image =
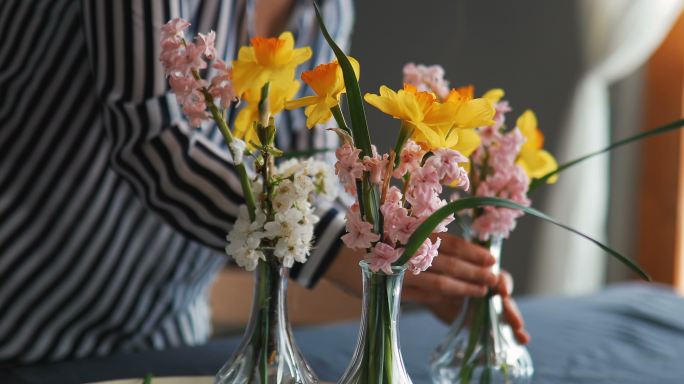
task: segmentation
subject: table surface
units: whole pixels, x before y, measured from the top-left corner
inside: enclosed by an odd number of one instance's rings
[[[521,299],[519,303],[533,338],[529,348],[535,367],[535,383],[550,384],[580,383],[607,384],[684,383],[684,299],[662,287],[642,284],[627,284],[610,288],[596,295],[572,298],[546,297]],[[150,371],[157,376],[196,376],[213,374],[229,358],[239,339],[214,340],[202,346],[180,348],[163,351],[153,351],[84,360],[0,369],[0,383],[80,383],[142,376]],[[358,327],[358,323],[344,323],[326,326],[295,329],[296,340],[310,363],[321,379],[333,381],[341,376],[350,358],[355,344]],[[414,383],[429,383],[428,361],[433,350],[446,333],[448,329],[426,312],[405,314],[400,321],[400,336],[405,363]]]

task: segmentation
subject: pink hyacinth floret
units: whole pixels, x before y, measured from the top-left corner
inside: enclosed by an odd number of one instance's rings
[[[160,28],[161,34],[160,41],[172,40],[178,38],[178,37],[183,38],[183,31],[190,26],[189,22],[181,18],[174,18],[166,23]]]
[[[356,181],[362,177],[365,168],[359,157],[361,150],[357,148],[353,148],[350,144],[344,144],[336,150],[337,161],[335,165],[335,172],[346,192],[355,195],[356,193]]]
[[[431,266],[434,259],[438,255],[438,251],[441,244],[441,239],[437,237],[437,240],[433,243],[430,239],[426,239],[412,258],[410,258],[408,262],[409,266],[409,270],[416,274],[416,275],[427,270]]]
[[[420,167],[423,156],[424,158],[425,152],[421,146],[416,143],[412,140],[408,140],[404,146],[399,157],[400,159],[399,166],[395,170],[393,176],[397,178],[401,178],[407,174],[413,172]]]
[[[216,99],[219,99],[219,101],[221,108],[225,109],[229,107],[231,102],[235,100],[236,96],[231,80],[232,70],[223,60],[217,59],[215,63],[211,66],[216,70],[216,75],[211,80],[210,94]]]
[[[444,80],[445,70],[439,65],[426,66],[421,64],[417,65],[413,63],[407,63],[403,69],[403,82],[409,84],[416,86],[419,91],[433,92],[442,100],[448,96],[450,90],[448,81]]]
[[[392,274],[392,263],[398,260],[404,250],[401,248],[395,248],[388,244],[383,242],[378,242],[373,248],[370,253],[366,254],[365,259],[368,263],[371,271],[375,272],[382,271],[387,274]]]
[[[363,160],[363,164],[366,171],[368,171],[370,175],[370,179],[371,183],[378,185],[382,184],[384,178],[384,174],[389,160],[389,156],[387,154],[379,155],[375,146],[376,145],[372,145],[372,156],[365,156]]]
[[[380,236],[373,232],[373,225],[363,220],[360,214],[358,204],[354,204],[346,213],[346,229],[347,233],[340,238],[349,249],[367,249],[371,247],[373,243],[379,240]]]
[[[427,160],[425,166],[435,168],[441,184],[450,185],[461,188],[468,191],[469,185],[468,173],[459,163],[469,163],[468,158],[464,156],[459,152],[454,150],[443,148],[434,152],[434,155]]]

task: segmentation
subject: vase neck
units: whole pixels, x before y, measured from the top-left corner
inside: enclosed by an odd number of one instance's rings
[[[265,261],[260,261],[255,273],[254,296],[250,321],[250,325],[258,324],[262,324],[261,319],[267,318],[270,330],[278,332],[287,332],[288,320],[287,295],[289,272],[289,268],[283,267],[276,263]]]
[[[368,317],[373,314],[373,310],[381,304],[385,305],[383,313],[388,315],[393,324],[395,324],[399,313],[400,305],[401,291],[404,275],[404,269],[399,269],[393,274],[375,273],[371,271],[367,264],[361,263],[363,283],[363,314],[364,324],[361,326],[369,326],[368,322],[375,320]]]
[[[402,358],[397,329],[397,320],[400,309],[401,286],[402,285],[405,267],[392,267],[392,274],[378,273],[373,273],[365,262],[361,262],[364,292],[361,325],[356,348],[352,360],[343,378],[338,382],[344,384],[410,384],[411,380],[406,372]]]
[[[478,240],[476,236],[471,236],[470,241],[471,241],[489,250],[490,254],[494,257],[496,261],[492,268],[492,273],[499,274],[501,270],[500,266],[501,264],[501,255],[503,240],[503,236],[491,236],[487,241]]]

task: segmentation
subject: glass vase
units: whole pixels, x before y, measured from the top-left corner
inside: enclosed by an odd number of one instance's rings
[[[466,299],[458,317],[453,324],[447,337],[435,350],[431,364],[433,383],[443,384],[450,383],[468,384],[472,383],[483,384],[524,384],[531,383],[534,370],[531,358],[526,348],[517,342],[512,330],[502,313],[503,309],[501,297],[491,291],[483,298],[472,298]],[[488,248],[497,261],[492,271],[498,274],[500,268],[500,256],[503,238],[497,237],[480,244]]]
[[[360,264],[362,270],[363,284],[363,305],[361,322],[355,351],[351,361],[343,376],[337,383],[344,384],[407,384],[412,383],[405,369],[401,352],[397,330],[397,319],[400,309],[400,300],[403,278],[406,267],[392,267],[392,274],[386,274],[382,272],[375,273],[371,271],[367,263],[363,260]]]
[[[288,318],[287,305],[287,289],[289,269],[281,266],[267,257],[266,261],[260,261],[255,273],[254,297],[251,316],[239,348],[217,374],[215,380],[215,384],[306,384],[319,382],[295,343]]]

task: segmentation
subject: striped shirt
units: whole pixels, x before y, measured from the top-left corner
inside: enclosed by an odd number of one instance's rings
[[[224,260],[225,234],[229,231],[243,200],[239,182],[218,129],[210,122],[198,130],[190,129],[169,89],[159,62],[159,27],[171,18],[182,17],[193,23],[188,34],[216,30],[218,56],[230,61],[251,33],[254,4],[252,0],[116,0],[4,0],[0,2],[0,246],[0,363],[35,362],[100,355],[115,352],[201,343],[210,335],[207,289]],[[317,241],[307,264],[292,269],[293,278],[311,287],[337,252],[343,221],[339,208],[318,207],[322,219],[316,229]],[[320,129],[308,130],[300,110],[282,114],[276,143],[286,151],[336,145],[335,135]],[[333,56],[320,35],[310,1],[296,0],[287,29],[294,32],[298,46],[311,45],[315,55],[301,70],[329,60]],[[347,46],[353,15],[351,0],[319,0],[329,27],[343,47]]]

